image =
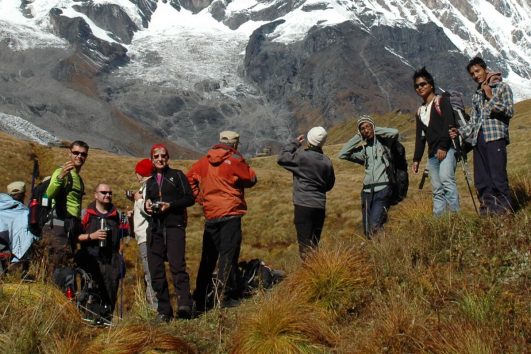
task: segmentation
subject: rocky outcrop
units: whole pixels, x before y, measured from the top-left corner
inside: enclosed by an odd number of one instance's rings
[[[135,4],[140,11],[140,13],[142,20],[142,27],[147,28],[152,15],[155,10],[156,10],[157,6],[157,0],[128,0],[132,3]]]
[[[138,30],[138,28],[123,9],[119,6],[114,4],[96,4],[88,3],[90,4],[74,5],[73,8],[77,11],[86,15],[99,27],[107,31],[116,41],[128,44],[131,43],[134,32]]]
[[[128,62],[127,51],[123,46],[117,43],[111,43],[94,36],[90,28],[83,18],[79,17],[70,18],[62,15],[62,10],[55,8],[50,11],[50,20],[54,30],[57,35],[65,39],[73,45],[76,50],[94,61],[91,64],[96,72],[107,72],[115,68]],[[66,78],[59,75],[59,79]]]
[[[464,69],[468,59],[461,55],[436,25],[424,25],[418,31],[410,28],[377,27],[368,32],[350,21],[331,27],[313,27],[302,41],[287,45],[269,40],[268,35],[282,22],[274,22],[258,28],[250,38],[244,62],[246,76],[259,87],[271,100],[283,102],[289,106],[301,127],[317,122],[329,125],[360,113],[373,112],[382,113],[395,110],[412,111],[418,104],[418,99],[412,87],[411,79],[414,69],[424,65],[431,71],[440,86],[470,92],[470,80]],[[463,75],[455,75],[456,68],[461,68]]]

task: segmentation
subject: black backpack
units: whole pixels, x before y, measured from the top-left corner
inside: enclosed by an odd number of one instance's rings
[[[239,284],[241,297],[248,297],[254,295],[259,289],[270,289],[274,285],[280,282],[285,276],[284,272],[278,270],[274,270],[268,266],[260,259],[253,259],[249,261],[243,261],[238,264],[239,274]]]
[[[409,185],[408,165],[407,162],[405,148],[397,139],[389,139],[378,137],[376,138],[386,147],[385,152],[389,164],[386,169],[392,191],[392,196],[390,202],[392,206],[397,204],[406,198]]]
[[[55,214],[58,219],[64,220],[67,215],[66,204],[66,199],[68,194],[73,188],[73,179],[71,174],[67,174],[65,184],[53,199],[51,199],[46,196],[46,192],[51,180],[49,179],[41,183],[34,188],[29,206],[30,208],[30,225],[32,233],[36,235],[40,235],[44,226],[49,223],[52,228],[54,223],[50,223]],[[84,187],[83,182],[80,178],[81,184],[81,196],[84,192]],[[35,200],[37,203],[33,204]]]

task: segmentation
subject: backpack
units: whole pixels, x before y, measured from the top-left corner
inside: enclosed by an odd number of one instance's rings
[[[455,128],[466,126],[470,119],[470,115],[466,113],[465,108],[464,101],[463,97],[465,96],[459,91],[453,90],[444,91],[443,89],[439,88],[442,92],[442,95],[437,97],[434,102],[435,108],[440,117],[442,114],[440,103],[441,98],[449,99],[453,110]],[[467,141],[463,141],[462,137],[459,135],[459,147],[465,154],[473,148]]]
[[[239,291],[242,297],[248,297],[254,295],[259,289],[270,289],[274,285],[280,282],[285,276],[284,272],[278,270],[274,270],[266,265],[261,259],[253,259],[247,262],[243,261],[238,264],[239,276]]]
[[[42,182],[33,189],[33,191],[29,206],[30,208],[30,226],[34,234],[40,235],[44,226],[50,222],[50,227],[53,227],[53,220],[55,214],[58,219],[63,219],[67,216],[66,203],[67,194],[73,189],[73,179],[71,174],[67,174],[65,184],[56,195],[54,199],[49,199],[46,194],[46,191],[50,183],[51,179]],[[84,192],[84,185],[81,179],[81,196]]]
[[[406,198],[409,185],[408,165],[407,162],[405,148],[397,139],[385,139],[377,136],[378,141],[385,147],[384,152],[389,163],[386,168],[387,175],[389,179],[390,186],[392,190],[392,195],[390,201],[391,206],[397,204]]]
[[[62,267],[55,270],[53,276],[54,282],[63,293],[73,301],[75,301],[76,306],[82,315],[84,320],[92,324],[100,325],[109,322],[108,318],[110,314],[110,308],[101,298],[98,291],[96,282],[92,279],[91,275],[81,268]]]
[[[466,125],[470,119],[470,116],[466,113],[463,96],[464,96],[461,92],[453,90],[445,91],[441,89],[442,95],[437,97],[434,102],[435,108],[440,117],[442,113],[440,106],[440,102],[441,98],[449,99],[454,112],[455,123],[459,127]]]

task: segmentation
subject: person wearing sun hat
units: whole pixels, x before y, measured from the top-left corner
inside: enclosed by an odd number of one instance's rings
[[[7,194],[11,196],[13,199],[21,202],[24,203],[24,199],[26,191],[25,184],[23,181],[14,181],[7,186]]]
[[[293,174],[293,188],[294,222],[296,230],[300,256],[303,260],[308,252],[318,246],[323,228],[325,217],[326,193],[332,189],[335,183],[335,174],[331,160],[324,154],[322,149],[327,137],[327,131],[322,127],[318,126],[309,130],[306,137],[307,143],[305,147],[301,148],[305,140],[304,134],[299,136],[282,147],[277,162],[281,166]]]

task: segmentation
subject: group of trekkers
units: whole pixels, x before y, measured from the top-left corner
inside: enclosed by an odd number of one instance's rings
[[[54,274],[56,284],[61,284],[61,265],[66,266],[69,259],[91,276],[101,299],[100,315],[110,323],[116,305],[119,281],[123,274],[121,254],[122,240],[127,233],[127,218],[137,241],[145,275],[147,301],[158,312],[157,319],[166,322],[176,317],[186,319],[209,310],[217,304],[221,307],[233,307],[240,297],[238,262],[242,240],[242,216],[247,212],[244,190],[257,184],[256,174],[238,150],[239,134],[232,131],[222,131],[218,142],[185,173],[168,165],[170,156],[168,148],[162,144],[152,145],[149,158],[138,162],[134,169],[139,185],[138,190],[128,192],[127,197],[134,202],[134,209],[123,217],[112,203],[113,190],[109,183],[96,184],[93,202],[82,212],[81,203],[85,187],[79,173],[88,156],[89,146],[81,141],[75,141],[70,145],[68,161],[54,171],[41,198],[41,204],[54,203],[53,226],[48,251],[57,269]],[[412,170],[418,173],[426,141],[428,145],[428,167],[433,193],[433,215],[459,211],[459,198],[455,178],[456,160],[463,157],[465,144],[473,148],[475,186],[479,197],[481,215],[511,212],[511,204],[506,167],[507,161],[508,125],[513,113],[512,91],[498,73],[490,72],[482,58],[476,57],[468,63],[467,70],[478,86],[474,94],[470,121],[458,124],[449,97],[436,94],[434,78],[424,67],[413,74],[413,87],[423,101],[416,114],[416,139]],[[334,187],[335,177],[332,161],[321,150],[328,135],[323,127],[315,127],[282,146],[277,163],[293,174],[294,221],[301,259],[318,246],[325,218],[326,193]],[[373,237],[385,224],[389,207],[396,202],[397,176],[392,173],[396,150],[391,147],[400,140],[397,129],[376,127],[372,117],[363,115],[357,121],[357,133],[340,149],[339,158],[362,164],[365,171],[361,193],[363,228],[367,238]],[[191,293],[189,276],[186,269],[185,251],[187,208],[195,203],[201,204],[205,218],[201,258],[194,293]],[[8,185],[8,195],[0,195],[0,211],[8,198],[10,206],[24,207],[24,184],[18,182]],[[165,267],[167,260],[177,297],[177,311],[172,309]],[[16,259],[21,259],[25,251],[12,250]]]

